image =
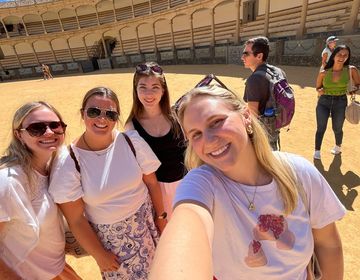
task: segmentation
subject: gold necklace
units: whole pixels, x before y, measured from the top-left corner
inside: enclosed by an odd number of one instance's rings
[[[250,200],[247,195],[245,191],[244,191],[242,187],[241,189],[243,192],[249,204],[248,205],[248,210],[251,211],[255,211],[256,209],[255,204],[254,202],[257,191],[258,186],[256,186],[255,189],[252,200],[250,202]]]

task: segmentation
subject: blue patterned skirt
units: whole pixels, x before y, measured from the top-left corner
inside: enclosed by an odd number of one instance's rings
[[[107,280],[120,279],[127,280],[144,279],[148,279],[148,274],[150,269],[150,265],[155,253],[155,248],[159,239],[159,234],[155,225],[153,217],[153,207],[149,196],[145,203],[140,207],[136,213],[124,220],[113,224],[91,224],[96,233],[103,245],[105,249],[110,251],[118,256],[118,260],[120,264],[120,268],[116,271],[108,272],[102,272],[102,278]]]

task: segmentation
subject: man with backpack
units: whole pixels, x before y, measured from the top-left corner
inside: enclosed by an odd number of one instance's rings
[[[256,37],[246,41],[244,50],[242,54],[242,58],[245,68],[249,68],[253,72],[246,81],[243,100],[248,103],[249,109],[256,115],[257,115],[267,129],[270,144],[273,150],[280,150],[280,137],[279,139],[280,128],[289,125],[294,113],[295,103],[293,91],[286,80],[286,75],[282,69],[266,63],[269,52],[269,40],[265,37]]]

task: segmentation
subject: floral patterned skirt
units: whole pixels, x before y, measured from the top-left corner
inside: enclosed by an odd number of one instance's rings
[[[159,234],[155,225],[153,217],[153,207],[149,196],[145,203],[140,207],[136,213],[124,220],[113,224],[91,224],[97,235],[105,248],[118,256],[118,260],[120,264],[120,268],[116,271],[108,272],[102,272],[102,278],[107,280],[120,279],[127,280],[144,279],[148,279],[148,274],[150,269],[150,265],[155,253],[155,248],[159,239]]]

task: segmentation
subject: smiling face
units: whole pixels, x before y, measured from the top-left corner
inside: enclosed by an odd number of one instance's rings
[[[111,136],[116,123],[116,121],[113,121],[106,117],[105,111],[113,111],[117,112],[117,108],[116,104],[112,99],[98,95],[94,95],[88,99],[83,109],[82,114],[83,119],[86,127],[86,134],[92,137]],[[97,108],[102,110],[101,114],[94,118],[88,116],[86,111],[90,108]]]
[[[339,63],[344,64],[347,60],[349,57],[349,53],[347,49],[341,49],[334,57],[334,63]]]
[[[63,143],[64,139],[64,134],[55,133],[48,127],[43,135],[36,137],[30,135],[28,131],[24,130],[19,130],[15,132],[16,137],[31,150],[34,157],[37,158],[45,158],[49,159],[54,151]],[[30,112],[24,119],[20,128],[27,128],[30,124],[42,122],[56,122],[60,121],[59,117],[53,111],[46,107],[43,106]]]
[[[163,87],[162,86],[158,78],[153,75],[149,75],[151,76],[144,76],[140,78],[138,83],[136,87],[137,95],[138,98],[142,105],[144,106],[145,110],[149,108],[153,108],[157,106],[159,106],[159,104],[164,93]]]
[[[184,111],[183,126],[185,133],[193,150],[202,161],[221,170],[226,175],[235,172],[246,158],[252,154],[253,150],[251,142],[247,134],[245,127],[251,123],[250,117],[247,110],[242,114],[239,112],[231,110],[230,106],[220,99],[208,96],[198,96],[191,100]]]

